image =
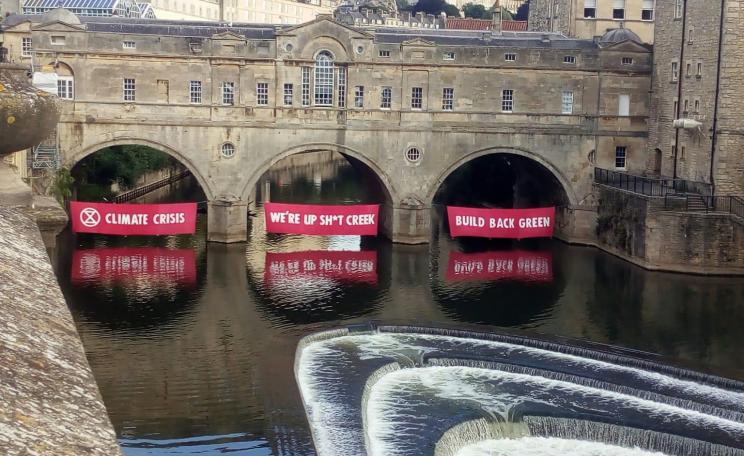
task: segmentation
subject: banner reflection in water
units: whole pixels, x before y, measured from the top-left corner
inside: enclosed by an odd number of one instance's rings
[[[270,283],[278,279],[300,278],[307,277],[318,277],[329,278],[343,281],[360,282],[372,284],[377,284],[377,251],[304,251],[300,252],[280,253],[266,252],[265,281]]]
[[[77,284],[110,281],[123,281],[137,279],[147,279],[155,281],[168,281],[181,284],[194,285],[196,281],[195,255],[193,249],[171,249],[151,247],[133,247],[131,248],[99,248],[80,250],[75,250],[73,255],[71,273],[71,281]]]
[[[447,281],[510,280],[517,280],[543,282],[549,282],[553,281],[552,260],[552,255],[550,251],[536,251],[511,250],[507,251],[493,251],[478,253],[472,253],[450,252],[446,277]]]

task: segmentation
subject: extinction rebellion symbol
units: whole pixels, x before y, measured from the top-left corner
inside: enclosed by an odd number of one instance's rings
[[[83,225],[89,228],[95,227],[100,223],[101,219],[100,213],[96,209],[88,207],[81,210],[80,215],[80,220]]]

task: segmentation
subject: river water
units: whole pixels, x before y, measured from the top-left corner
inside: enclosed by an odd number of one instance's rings
[[[310,237],[265,234],[260,202],[250,220],[249,243],[238,245],[206,244],[206,214],[200,214],[196,236],[120,238],[63,233],[58,241],[57,270],[109,414],[126,455],[172,454],[307,455],[316,454],[293,372],[297,342],[303,336],[319,330],[368,321],[485,329],[496,327],[607,344],[659,355],[671,363],[744,380],[744,280],[649,272],[592,248],[572,246],[556,241],[505,242],[450,239],[439,213],[433,218],[433,242],[429,245],[393,245],[384,240],[353,237]],[[367,190],[356,169],[338,157],[319,156],[314,159],[274,168],[267,175],[273,202],[367,202]],[[154,200],[199,200],[203,197],[193,181],[185,181]]]

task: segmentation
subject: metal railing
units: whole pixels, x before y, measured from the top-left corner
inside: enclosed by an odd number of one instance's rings
[[[647,196],[664,197],[668,194],[682,194],[691,193],[708,196],[712,195],[712,188],[710,184],[702,182],[691,181],[682,179],[658,178],[652,178],[633,175],[626,173],[595,167],[594,174],[594,181],[597,183]]]
[[[689,194],[667,194],[664,198],[664,206],[665,210],[688,212],[719,213],[730,214],[744,219],[744,198],[740,196],[712,196]]]
[[[113,198],[113,203],[122,203],[130,201],[165,186],[180,180],[192,174],[190,171],[186,170],[181,172],[160,180],[120,194]]]

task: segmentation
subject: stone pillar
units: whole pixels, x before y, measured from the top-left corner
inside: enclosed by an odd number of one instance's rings
[[[208,231],[207,240],[211,242],[229,243],[244,242],[247,240],[247,216],[248,210],[247,203],[241,200],[234,198],[220,198],[208,202]]]
[[[392,209],[392,233],[391,240],[396,243],[409,244],[419,244],[428,243],[431,238],[431,207],[425,205],[419,201],[413,198],[406,198],[399,206]]]

